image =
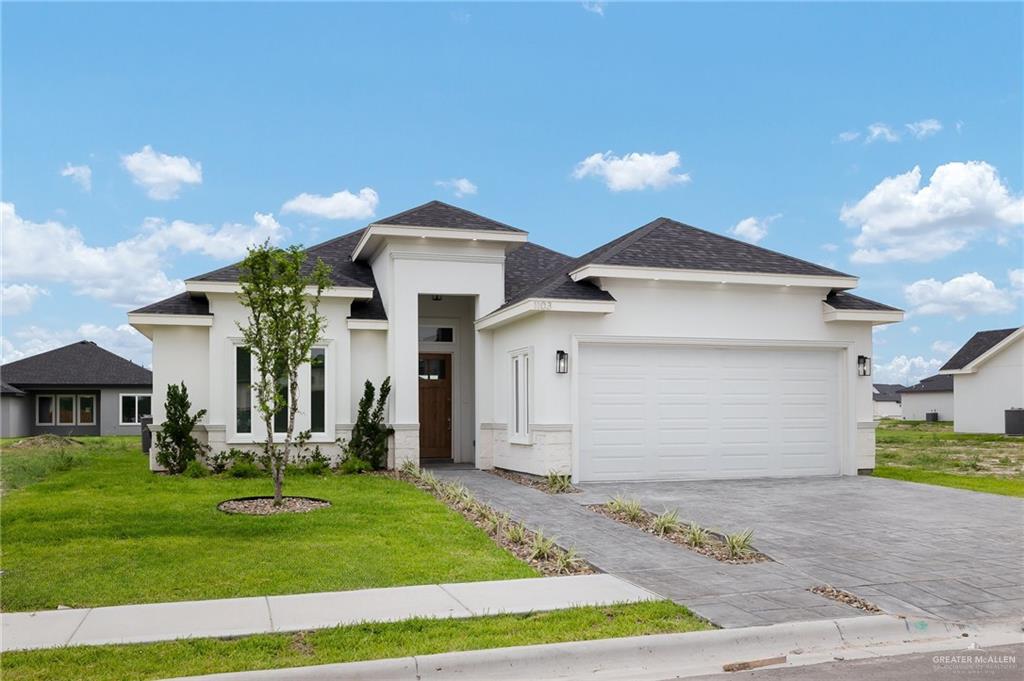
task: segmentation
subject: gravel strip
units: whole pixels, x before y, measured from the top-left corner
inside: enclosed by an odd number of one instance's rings
[[[880,613],[882,612],[878,607],[863,599],[855,595],[831,586],[817,586],[807,589],[816,594],[845,604],[869,613]]]
[[[281,506],[274,506],[272,497],[259,497],[244,499],[235,499],[222,502],[218,505],[218,509],[228,514],[242,514],[264,516],[285,513],[306,513],[331,506],[330,502],[325,500],[302,497],[283,497]]]

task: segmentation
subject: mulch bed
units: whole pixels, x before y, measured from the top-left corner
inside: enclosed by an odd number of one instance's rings
[[[7,446],[11,448],[44,448],[51,449],[63,447],[73,447],[82,446],[84,443],[78,440],[68,437],[59,436],[51,434],[40,435],[24,438]]]
[[[281,506],[274,506],[272,497],[258,497],[228,500],[220,503],[217,508],[223,512],[231,514],[242,514],[264,516],[286,513],[306,513],[325,508],[330,507],[331,503],[325,500],[306,497],[295,497],[287,496],[282,498]]]
[[[634,521],[622,514],[613,512],[601,503],[587,506],[591,511],[672,542],[691,550],[724,563],[737,564],[748,564],[761,562],[772,561],[770,557],[752,548],[744,556],[737,558],[730,557],[721,534],[709,531],[709,539],[705,545],[697,547],[687,543],[684,530],[659,534],[654,531],[653,524],[656,515],[648,511],[643,510],[644,518],[639,521]],[[682,523],[685,530],[686,523]]]
[[[475,499],[470,503],[453,503],[442,495],[435,489],[418,478],[396,470],[392,476],[409,483],[431,494],[486,533],[497,544],[537,570],[544,576],[575,575],[592,574],[599,572],[582,558],[570,565],[561,564],[554,558],[533,558],[531,547],[537,533],[523,527],[525,537],[523,543],[516,543],[509,540],[502,529],[497,529],[488,516],[501,516],[494,509]],[[565,550],[559,546],[555,551],[565,554]]]
[[[831,586],[816,586],[807,590],[816,594],[845,604],[860,610],[870,613],[882,613],[881,609],[867,601],[851,593],[837,589]]]
[[[545,492],[549,494],[579,493],[581,490],[572,486],[568,489],[561,491],[554,490],[549,487],[546,480],[537,476],[529,475],[498,468],[488,470],[488,472],[521,485],[528,486]]]

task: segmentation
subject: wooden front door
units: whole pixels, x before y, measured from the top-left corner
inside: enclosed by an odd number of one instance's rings
[[[420,434],[420,459],[452,459],[452,358],[451,354],[421,353],[419,357],[419,412]]]

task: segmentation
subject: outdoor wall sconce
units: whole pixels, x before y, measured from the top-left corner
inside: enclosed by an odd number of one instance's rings
[[[563,350],[556,350],[556,374],[566,374],[568,371],[568,353]]]
[[[871,358],[863,355],[858,355],[857,362],[858,376],[871,376]]]

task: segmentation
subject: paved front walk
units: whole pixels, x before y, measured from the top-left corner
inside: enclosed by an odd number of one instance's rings
[[[584,484],[582,493],[553,496],[482,471],[437,467],[436,475],[462,481],[478,498],[533,528],[556,537],[563,546],[575,546],[581,556],[599,568],[678,602],[723,628],[863,615],[861,611],[806,591],[809,587],[826,584],[852,591],[893,614],[964,621],[1024,614],[1021,535],[1022,502],[1017,499],[872,478],[848,478],[669,483]],[[736,565],[721,563],[592,512],[583,505],[603,502],[619,493],[639,499],[652,513],[678,507],[682,518],[731,532],[754,528],[756,545],[776,562]]]
[[[224,637],[317,629],[371,622],[392,622],[415,618],[460,618],[489,615],[555,610],[580,606],[638,602],[658,599],[657,595],[608,574],[589,575],[414,586],[293,595],[134,605],[2,614],[2,651],[49,648],[65,646],[152,642],[185,638]]]

